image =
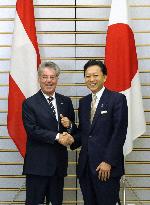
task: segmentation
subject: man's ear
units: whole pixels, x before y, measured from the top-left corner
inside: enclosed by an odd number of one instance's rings
[[[105,83],[107,79],[107,75],[104,75],[104,81]]]

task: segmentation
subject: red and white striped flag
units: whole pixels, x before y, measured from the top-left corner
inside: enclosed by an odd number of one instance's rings
[[[40,62],[40,58],[37,41],[36,34],[34,15],[34,9],[32,0],[17,0],[16,7],[16,13],[13,43],[12,50],[11,65],[11,69],[9,79],[9,85],[8,108],[8,116],[7,121],[9,134],[15,143],[22,156],[24,157],[26,149],[26,134],[23,126],[22,117],[22,103],[24,99],[32,95],[38,91],[37,68]]]
[[[127,138],[124,147],[124,154],[126,155],[132,151],[133,144],[133,140],[135,139],[144,133],[146,129],[144,113],[143,107],[139,75],[138,68],[138,64],[135,44],[134,35],[130,26],[129,27],[128,14],[128,7],[127,0],[112,0],[110,16],[109,23],[106,40],[105,58],[105,62],[108,69],[108,77],[105,86],[111,90],[117,91],[122,93],[126,95],[128,106],[128,123]]]

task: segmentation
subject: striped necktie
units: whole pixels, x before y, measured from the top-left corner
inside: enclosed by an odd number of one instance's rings
[[[56,117],[56,113],[55,108],[52,102],[53,99],[55,99],[51,96],[46,100],[48,100],[50,107],[51,110],[53,115]]]

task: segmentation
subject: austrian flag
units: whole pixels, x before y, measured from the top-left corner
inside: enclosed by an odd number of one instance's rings
[[[16,14],[14,31],[14,35],[12,48],[11,67],[9,79],[9,85],[8,108],[8,117],[7,121],[9,134],[15,143],[20,152],[23,157],[25,156],[26,140],[26,134],[23,126],[22,117],[22,103],[24,99],[32,95],[38,91],[37,71],[37,67],[40,62],[40,58],[37,41],[36,34],[34,15],[34,9],[32,0],[17,0],[16,7]]]

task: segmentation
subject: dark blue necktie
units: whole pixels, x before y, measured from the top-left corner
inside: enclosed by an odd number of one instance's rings
[[[48,99],[48,100],[52,114],[56,117],[56,112],[52,102],[53,98],[54,99],[51,95]]]

